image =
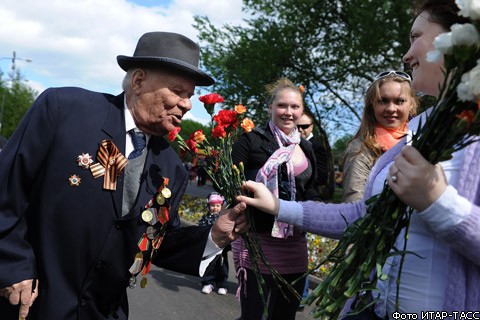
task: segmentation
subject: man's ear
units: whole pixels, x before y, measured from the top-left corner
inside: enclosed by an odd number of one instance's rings
[[[131,83],[133,92],[136,96],[140,94],[142,90],[142,86],[143,86],[146,79],[147,74],[146,73],[143,69],[137,69],[133,71],[131,79]]]

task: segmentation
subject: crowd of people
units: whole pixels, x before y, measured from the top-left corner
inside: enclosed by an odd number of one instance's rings
[[[253,197],[241,196],[237,199],[274,216],[278,221],[295,225],[303,230],[333,238],[341,237],[347,225],[362,217],[366,212],[365,200],[381,192],[386,182],[403,203],[413,209],[407,236],[399,235],[395,244],[396,248],[403,248],[408,237],[404,251],[415,253],[403,255],[403,262],[400,255],[391,255],[381,269],[381,273],[387,276],[380,278],[371,297],[372,306],[359,314],[349,315],[352,300],[344,306],[344,319],[387,319],[404,314],[421,316],[423,312],[431,310],[445,311],[452,319],[454,312],[480,310],[480,252],[478,248],[480,244],[479,230],[480,220],[479,191],[480,145],[477,141],[461,150],[454,153],[452,158],[435,165],[431,164],[413,147],[405,143],[412,137],[403,138],[376,160],[376,164],[370,171],[361,200],[352,203],[328,204],[317,202],[295,202],[278,199],[261,183],[250,181],[246,183],[246,189],[253,193]],[[467,23],[469,19],[457,14],[459,9],[453,1],[428,0],[419,8],[410,32],[410,47],[402,60],[413,69],[411,84],[414,90],[433,96],[439,96],[441,85],[445,79],[443,58],[433,62],[426,60],[427,53],[434,50],[434,40],[439,34],[449,31],[452,25]],[[415,132],[418,127],[429,125],[428,110],[408,122],[408,128]],[[401,265],[401,282],[398,278]]]
[[[398,279],[399,255],[392,255],[380,269],[388,277],[378,280],[370,308],[350,316],[351,306],[345,304],[342,318],[351,320],[391,319],[394,312],[411,313],[433,310],[451,312],[480,310],[480,171],[480,144],[476,142],[453,154],[451,159],[432,165],[407,141],[420,126],[428,125],[427,111],[417,115],[418,92],[440,98],[440,88],[445,79],[443,58],[434,62],[426,60],[427,53],[434,50],[434,39],[456,24],[470,23],[469,19],[458,14],[459,9],[454,0],[425,0],[415,9],[415,19],[410,31],[410,47],[402,60],[412,71],[411,75],[401,70],[381,70],[366,91],[362,122],[343,155],[343,203],[326,203],[320,194],[327,181],[326,152],[313,138],[313,118],[305,109],[302,89],[287,78],[281,78],[266,86],[268,121],[241,136],[232,149],[233,164],[245,167],[247,196],[238,196],[238,204],[225,209],[223,196],[211,193],[206,200],[207,212],[196,226],[181,227],[178,208],[192,175],[192,165],[184,165],[164,136],[181,125],[182,118],[192,107],[191,98],[197,86],[211,86],[215,80],[199,67],[199,46],[186,36],[168,32],[149,32],[140,37],[132,56],[119,55],[116,62],[126,73],[122,83],[123,92],[117,96],[76,88],[49,88],[39,96],[7,143],[0,150],[0,314],[2,319],[129,319],[126,288],[145,283],[151,264],[202,278],[201,293],[227,294],[228,254],[231,247],[237,276],[241,319],[252,320],[269,319],[294,320],[302,300],[277,284],[265,265],[258,266],[267,288],[261,292],[250,255],[241,237],[249,226],[245,213],[248,204],[252,213],[254,232],[268,261],[301,297],[305,292],[308,262],[306,231],[338,240],[347,226],[366,214],[366,199],[381,193],[385,184],[413,211],[405,251],[416,253],[404,256],[400,283]],[[198,186],[206,185],[205,164],[198,164],[195,176]],[[397,248],[403,247],[405,235],[396,238]]]

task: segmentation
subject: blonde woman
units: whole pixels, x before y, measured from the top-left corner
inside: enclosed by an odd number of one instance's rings
[[[407,73],[400,71],[386,71],[378,74],[368,89],[365,98],[365,104],[362,121],[359,129],[348,145],[344,153],[343,166],[343,202],[352,202],[362,199],[367,178],[376,160],[379,156],[399,142],[406,133],[409,119],[417,113],[418,99],[411,85],[411,78]]]
[[[363,200],[354,203],[326,204],[315,202],[288,202],[276,199],[260,184],[250,181],[246,183],[246,188],[253,192],[256,198],[238,197],[239,201],[244,201],[249,205],[276,216],[279,221],[295,224],[307,231],[338,239],[348,225],[366,213],[365,200],[381,192],[386,181],[398,197],[407,205],[414,209],[408,232],[408,240],[405,250],[414,254],[406,254],[400,281],[397,282],[400,255],[390,256],[381,271],[389,277],[377,283],[378,295],[373,307],[361,314],[349,316],[348,320],[378,319],[395,318],[398,313],[418,316],[427,310],[444,311],[452,315],[454,311],[480,311],[480,241],[480,145],[478,141],[454,153],[452,159],[440,162],[437,166],[430,164],[414,147],[405,145],[405,138],[379,158],[370,175]],[[433,62],[426,61],[426,54],[434,49],[433,41],[439,34],[449,31],[452,25],[467,23],[468,19],[457,14],[459,10],[454,0],[426,0],[421,4],[410,32],[410,48],[402,60],[413,69],[413,87],[424,94],[439,97],[439,88],[444,80],[444,60]],[[426,120],[421,125],[429,125],[424,112],[410,122],[409,127],[415,131],[421,119]],[[397,249],[404,245],[404,235],[397,237]],[[396,306],[397,283],[399,283],[398,307]],[[349,311],[349,303],[344,311]]]
[[[246,179],[258,181],[267,186],[277,198],[289,200],[307,200],[319,197],[316,188],[316,169],[314,152],[310,143],[301,137],[296,125],[304,110],[302,91],[288,79],[281,79],[266,87],[269,96],[268,109],[270,119],[264,128],[257,127],[249,133],[244,134],[233,146],[232,158],[235,164],[244,163]],[[301,277],[308,269],[308,254],[305,233],[292,225],[277,223],[271,215],[258,211],[253,214],[256,232],[268,262],[289,282]],[[241,239],[231,244],[240,287],[241,319],[256,320],[264,319],[262,315],[264,309],[263,300],[252,268],[251,259]],[[294,319],[300,302],[287,289],[283,290],[288,297],[283,296],[266,267],[261,264],[259,268],[268,287],[263,291],[264,299],[268,304],[268,319],[280,319],[289,320]],[[301,297],[304,288],[305,277],[293,286]]]

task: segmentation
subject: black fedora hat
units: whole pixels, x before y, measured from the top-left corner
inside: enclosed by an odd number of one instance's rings
[[[132,57],[121,55],[117,56],[117,61],[119,65],[123,70],[127,71],[133,67],[164,67],[180,71],[191,77],[195,82],[196,85],[207,86],[212,85],[214,81],[211,76],[198,68],[199,56],[199,47],[195,42],[184,36],[176,33],[164,32],[150,32],[141,36],[138,42],[134,53]]]

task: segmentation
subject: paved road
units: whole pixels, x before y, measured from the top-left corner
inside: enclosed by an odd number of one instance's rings
[[[153,267],[149,275],[147,275],[148,283],[147,287],[142,289],[139,285],[133,289],[128,289],[130,312],[130,320],[137,320],[158,319],[165,320],[189,320],[193,319],[200,320],[232,320],[239,319],[240,315],[240,306],[238,301],[235,296],[237,284],[235,276],[232,270],[231,252],[229,252],[230,256],[229,292],[224,296],[218,295],[215,291],[208,295],[200,293],[201,286],[199,277],[189,276],[155,267]],[[205,197],[213,190],[210,185],[199,187],[192,183],[187,189],[187,193],[197,196]],[[296,320],[301,320],[314,319],[308,314],[312,308],[307,306],[303,312],[297,313]]]

